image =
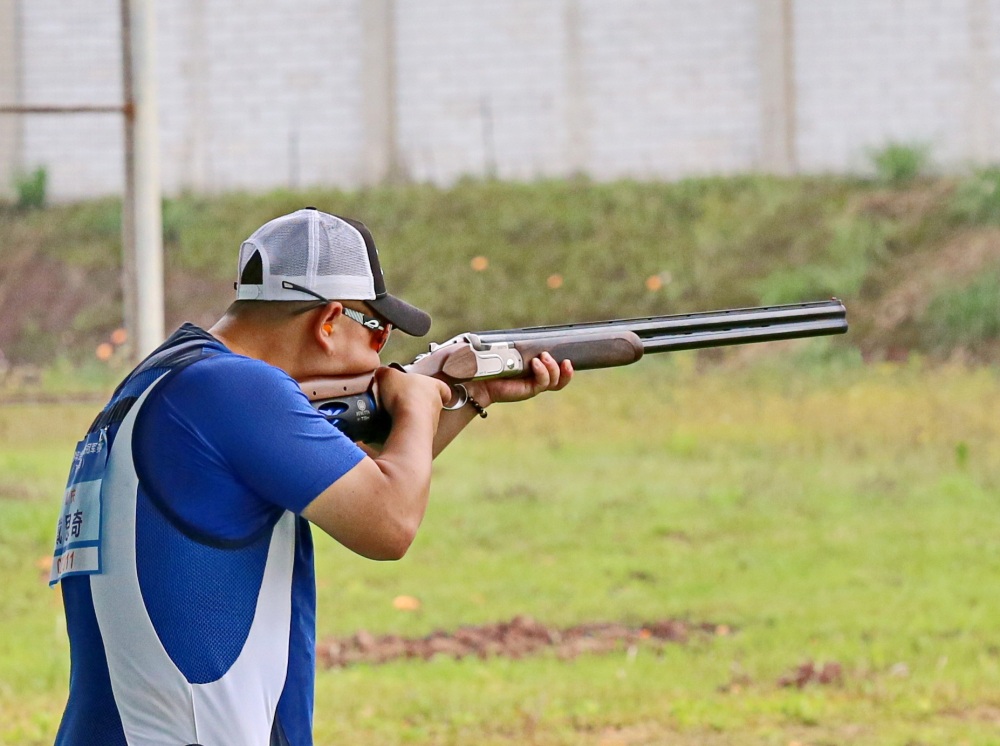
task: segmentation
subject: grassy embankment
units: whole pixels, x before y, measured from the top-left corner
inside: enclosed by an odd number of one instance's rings
[[[470,182],[446,190],[423,186],[381,188],[355,192],[325,191],[178,198],[165,204],[168,323],[214,321],[230,299],[237,246],[260,222],[308,203],[364,219],[374,230],[393,291],[430,310],[436,320],[430,337],[440,339],[461,331],[821,299],[836,294],[853,310],[851,343],[878,357],[912,351],[947,356],[958,346],[977,357],[995,358],[1000,324],[1000,177],[989,172],[962,179],[926,179],[893,188],[862,180],[746,178],[692,180],[671,184],[556,182],[517,184]],[[5,260],[0,282],[0,347],[11,362],[50,365],[93,360],[94,350],[121,322],[118,268],[120,248],[118,204],[108,201],[27,211],[0,206],[0,234]],[[389,352],[404,359],[420,349],[420,343],[399,337]]]

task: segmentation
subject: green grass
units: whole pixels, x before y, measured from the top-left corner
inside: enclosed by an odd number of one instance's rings
[[[671,616],[729,626],[730,633],[693,639],[692,643],[563,661],[546,655],[526,660],[400,662],[320,672],[317,689],[316,743],[417,744],[877,744],[996,744],[1000,704],[1000,610],[993,591],[1000,568],[1000,422],[1000,379],[995,368],[862,365],[845,352],[809,341],[786,345],[778,355],[706,369],[689,353],[650,359],[633,368],[583,374],[566,392],[492,410],[437,461],[431,506],[415,545],[400,563],[372,563],[318,536],[319,637],[366,630],[414,635],[526,614],[552,626],[599,620],[637,623]],[[0,743],[50,744],[65,695],[66,653],[57,595],[46,588],[35,562],[50,549],[52,520],[74,440],[93,414],[89,406],[0,407],[0,564],[7,582],[0,596]],[[778,687],[778,678],[806,660],[839,662],[845,673],[840,686]],[[421,599],[419,612],[398,612],[391,601],[401,593]]]

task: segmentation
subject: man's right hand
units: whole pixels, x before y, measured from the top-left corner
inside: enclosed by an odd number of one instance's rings
[[[434,421],[435,427],[442,408],[452,399],[452,392],[449,386],[438,379],[418,374],[409,374],[391,367],[384,366],[377,369],[374,374],[375,384],[378,390],[380,402],[395,422],[399,414],[411,408],[428,407],[435,415]]]
[[[304,516],[352,551],[373,559],[398,559],[404,555],[413,539],[425,512],[429,493],[434,439],[443,407],[451,398],[451,390],[446,384],[433,378],[381,366],[374,374],[380,400],[392,418],[392,428],[382,450],[372,457],[364,459],[320,494],[303,511]]]

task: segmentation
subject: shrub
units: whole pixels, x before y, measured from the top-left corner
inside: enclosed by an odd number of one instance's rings
[[[47,171],[44,166],[40,166],[30,173],[17,175],[14,186],[17,194],[17,206],[22,209],[39,209],[45,206],[47,186]]]
[[[929,164],[929,146],[917,143],[890,143],[882,148],[870,151],[869,156],[878,181],[887,186],[897,187],[905,185],[923,174]]]

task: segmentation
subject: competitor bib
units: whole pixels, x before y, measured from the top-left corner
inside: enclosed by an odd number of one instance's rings
[[[108,457],[108,443],[105,428],[88,434],[76,447],[57,527],[49,585],[54,585],[64,577],[76,575],[101,574],[101,487]]]

